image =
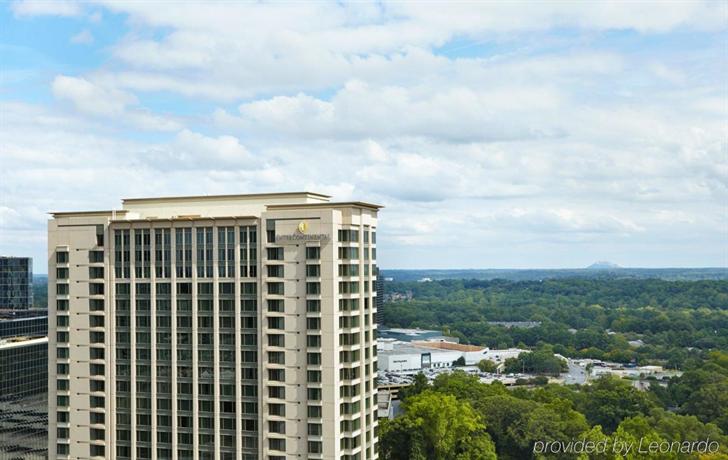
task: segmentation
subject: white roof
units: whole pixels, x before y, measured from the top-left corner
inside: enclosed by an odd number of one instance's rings
[[[37,338],[21,340],[10,340],[6,339],[0,340],[0,349],[7,349],[28,346],[41,344],[48,343],[48,337],[40,337],[42,338]]]

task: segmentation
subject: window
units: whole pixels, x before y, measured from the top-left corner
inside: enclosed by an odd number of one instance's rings
[[[284,335],[282,334],[268,334],[268,346],[275,347],[283,347],[285,346]]]
[[[192,293],[192,283],[189,283],[184,282],[180,283],[177,283],[176,290],[177,288],[177,294],[180,295],[191,295]]]
[[[104,332],[96,331],[91,331],[89,334],[90,339],[90,343],[104,343]]]
[[[322,416],[322,407],[320,406],[308,406],[307,409],[307,414],[309,418],[321,418]]]
[[[89,254],[89,263],[103,263],[104,261],[104,251],[100,250],[90,250],[88,256]]]
[[[320,265],[307,264],[306,267],[306,276],[309,277],[320,277]]]
[[[359,309],[359,299],[340,299],[339,302],[339,310],[342,311],[355,311]]]
[[[306,247],[306,259],[312,260],[316,260],[320,259],[320,247],[316,246],[314,247]]]
[[[308,426],[308,435],[311,436],[322,436],[322,426],[321,424],[313,423],[309,423]]]
[[[270,403],[269,405],[268,403],[269,414],[275,416],[285,416],[285,404],[274,403]]]
[[[269,317],[267,318],[268,324],[268,328],[271,329],[277,329],[281,330],[285,329],[285,319],[282,317]]]
[[[339,294],[354,294],[359,293],[359,281],[340,281],[339,284]]]
[[[271,381],[284,382],[285,380],[285,370],[283,369],[269,369],[268,372],[268,379]]]
[[[257,228],[254,226],[243,226],[239,228],[240,234],[240,263],[241,277],[257,277]]]
[[[94,359],[104,359],[104,350],[105,349],[101,348],[91,347],[93,348],[89,348],[89,358]]]
[[[359,239],[359,230],[343,229],[338,229],[338,242],[352,242],[356,243]]]
[[[104,316],[92,315],[90,316],[89,317],[89,326],[92,327],[104,327]]]
[[[269,397],[272,398],[281,399],[285,399],[285,387],[281,386],[270,386],[268,387],[269,393]]]
[[[176,273],[178,278],[192,278],[192,228],[175,228],[175,241],[176,263]],[[210,255],[210,259],[212,259],[211,254]]]
[[[359,276],[359,264],[340,264],[338,269],[339,273],[339,276],[348,277]]]
[[[56,254],[56,263],[63,264],[68,263],[69,261],[69,253],[65,251],[57,251]]]
[[[345,259],[343,260],[354,259],[359,259],[359,249],[356,247],[338,247],[338,253],[339,259]]]
[[[269,440],[269,449],[272,450],[285,451],[286,449],[286,443],[285,439],[271,438]]]
[[[60,267],[56,269],[56,278],[60,280],[61,279],[68,279],[69,275],[69,269],[64,267]]]
[[[64,283],[60,283],[56,284],[56,294],[59,295],[68,295],[69,293],[69,285]]]
[[[271,282],[267,283],[268,293],[268,294],[277,295],[283,295],[284,293],[284,283],[280,282]]]
[[[321,371],[310,370],[308,371],[307,372],[307,381],[311,383],[320,383],[321,381]]]
[[[272,248],[267,248],[266,251],[267,259],[270,260],[284,260],[284,248],[280,247],[276,247]]]
[[[307,312],[312,313],[316,313],[321,311],[321,301],[317,299],[308,299],[306,302],[306,306]]]
[[[316,348],[320,348],[321,346],[321,336],[319,335],[308,335],[307,338],[307,347]]]
[[[282,299],[268,299],[267,301],[268,311],[275,312],[283,312],[284,310],[284,304]]]
[[[283,421],[269,421],[269,433],[285,434],[285,422]]]
[[[269,265],[266,267],[267,271],[267,276],[270,277],[283,278],[284,276],[284,266],[282,265]]]
[[[257,283],[251,282],[244,282],[246,283],[241,283],[241,294],[245,296],[252,296],[256,295],[257,291]]]
[[[222,296],[232,296],[235,294],[234,287],[234,283],[228,282],[221,282],[218,286],[219,290],[219,294]]]
[[[231,277],[235,276],[234,271],[235,231],[235,227],[218,227],[218,273],[220,277]]]
[[[307,282],[306,285],[306,294],[309,295],[320,295],[321,291],[319,282]]]
[[[308,441],[308,451],[309,453],[318,454],[322,453],[322,443],[319,441]]]
[[[88,270],[88,275],[89,279],[103,279],[104,277],[104,267],[89,267]]]
[[[89,294],[92,295],[103,295],[104,293],[104,284],[102,283],[90,283],[89,286]]]

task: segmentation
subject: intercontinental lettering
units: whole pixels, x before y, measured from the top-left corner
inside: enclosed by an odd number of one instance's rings
[[[295,234],[280,235],[276,235],[275,240],[278,243],[290,242],[321,241],[328,241],[331,237],[327,234],[313,234],[293,233]]]

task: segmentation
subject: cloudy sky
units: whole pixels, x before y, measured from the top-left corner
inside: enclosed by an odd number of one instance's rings
[[[308,190],[386,205],[380,216],[379,261],[382,268],[579,267],[604,259],[626,266],[728,266],[728,3],[717,1],[615,3],[595,1],[578,2],[349,3],[301,2],[244,5],[227,1],[205,6],[188,2],[24,1],[0,3],[0,255],[34,255],[37,273],[45,273],[47,211],[115,208],[124,197]]]

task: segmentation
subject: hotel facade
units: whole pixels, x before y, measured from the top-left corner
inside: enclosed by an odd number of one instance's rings
[[[302,193],[127,199],[119,211],[54,212],[48,226],[49,295],[49,458],[284,460],[294,458],[350,460],[377,459],[376,250],[377,205],[359,202],[332,203],[326,195]]]

